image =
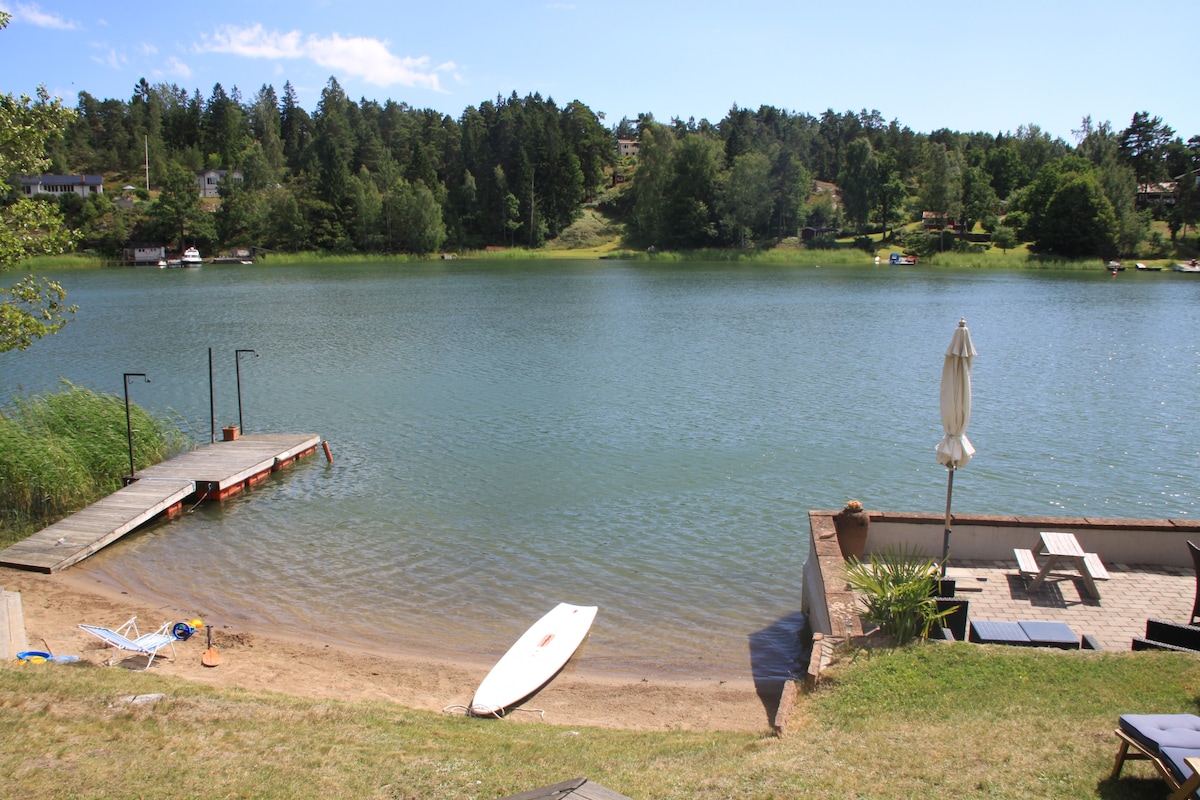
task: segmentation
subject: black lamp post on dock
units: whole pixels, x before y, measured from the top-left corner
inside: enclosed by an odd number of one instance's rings
[[[134,473],[134,464],[130,410],[128,391],[128,380],[132,377],[142,377],[147,384],[151,382],[147,375],[143,373],[123,373],[123,380],[124,396],[127,426],[127,435],[129,458],[129,475],[125,481],[125,485],[129,485],[135,480]]]

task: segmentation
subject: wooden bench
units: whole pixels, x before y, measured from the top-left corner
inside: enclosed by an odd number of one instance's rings
[[[1096,580],[1107,580],[1111,577],[1096,553],[1085,553],[1084,560],[1085,567],[1089,575]]]
[[[1035,574],[1039,573],[1040,569],[1031,550],[1015,548],[1013,552],[1018,563],[1019,572],[1023,574]]]

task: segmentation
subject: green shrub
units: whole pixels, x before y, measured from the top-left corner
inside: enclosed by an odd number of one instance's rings
[[[877,553],[871,553],[867,563],[854,558],[848,561],[846,568],[848,582],[853,589],[863,595],[867,608],[865,618],[878,625],[883,632],[894,637],[898,646],[906,644],[915,638],[927,638],[933,625],[949,614],[950,610],[938,612],[934,596],[938,584],[940,568],[937,562],[905,547],[887,546]]]

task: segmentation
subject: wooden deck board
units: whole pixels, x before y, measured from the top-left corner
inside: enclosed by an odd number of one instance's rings
[[[103,499],[9,547],[0,552],[0,565],[46,572],[56,572],[78,562],[190,497],[239,491],[240,486],[275,469],[278,464],[289,463],[298,456],[314,451],[321,441],[319,436],[310,434],[254,434],[229,442],[213,443],[135,473],[136,481]]]

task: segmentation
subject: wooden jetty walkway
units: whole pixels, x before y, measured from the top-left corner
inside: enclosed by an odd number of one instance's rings
[[[77,563],[129,532],[162,515],[172,517],[181,513],[183,503],[225,499],[266,479],[272,473],[315,451],[321,440],[316,434],[251,434],[229,441],[215,442],[134,473],[137,480],[105,498],[9,547],[0,552],[0,565],[50,573],[56,572]]]

